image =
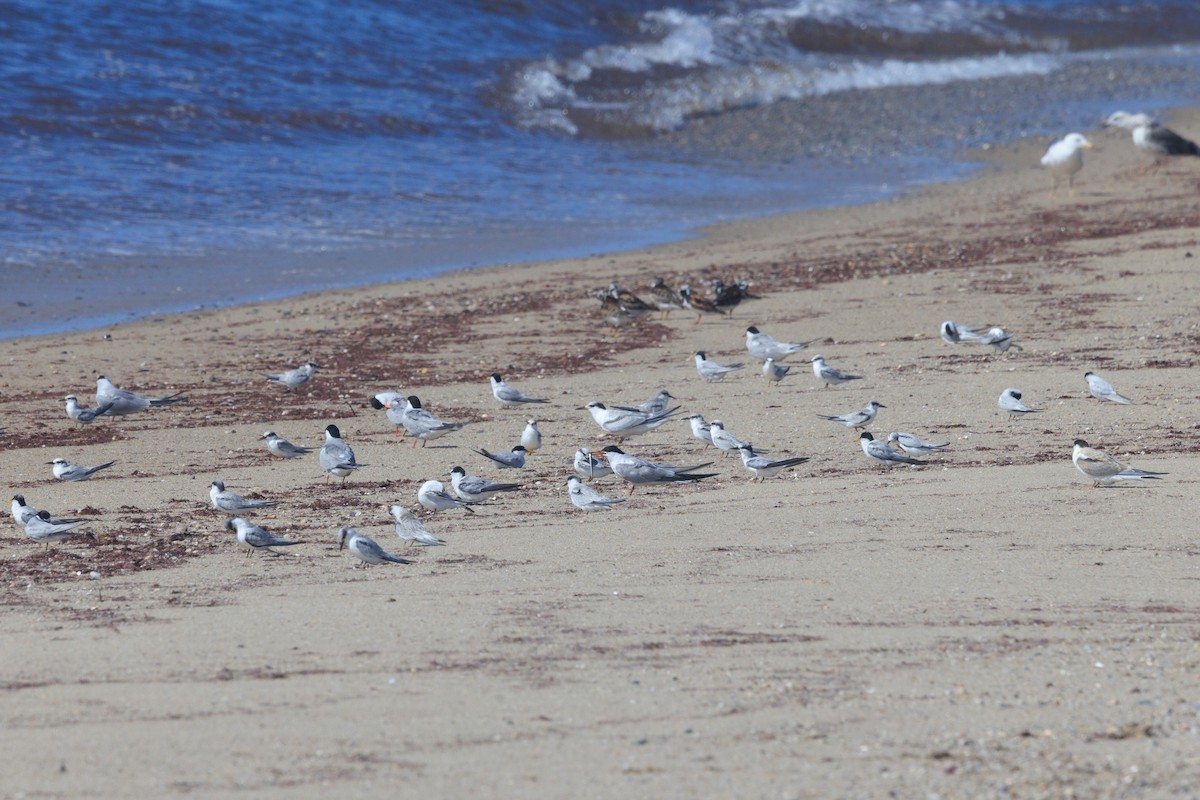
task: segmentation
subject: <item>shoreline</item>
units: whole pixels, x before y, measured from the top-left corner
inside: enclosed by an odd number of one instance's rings
[[[1124,133],[1098,136],[1071,198],[1035,167],[1044,139],[992,149],[997,168],[885,202],[721,223],[694,239],[588,258],[478,268],[417,280],[154,317],[77,334],[53,334],[0,341],[0,437],[9,489],[58,514],[94,517],[93,537],[44,552],[11,528],[0,540],[0,664],[9,682],[0,743],[15,758],[0,783],[3,794],[124,795],[133,784],[156,796],[370,796],[401,781],[414,793],[462,796],[698,797],[736,785],[742,797],[1021,796],[1185,793],[1200,780],[1191,726],[1197,658],[1192,627],[1200,462],[1189,447],[1200,410],[1193,301],[1200,232],[1197,165],[1174,162],[1152,175]],[[682,465],[712,461],[715,477],[693,486],[628,489],[608,477],[595,488],[627,502],[592,516],[572,509],[563,487],[574,449],[608,444],[579,406],[591,399],[632,404],[666,387],[684,404],[779,457],[808,456],[808,464],[755,484],[737,459],[703,449],[678,421],[626,444],[632,454]],[[592,292],[614,280],[638,293],[658,274],[671,281],[748,277],[756,294],[727,318],[678,312],[609,330]],[[446,547],[409,549],[392,534],[384,505],[414,506],[416,487],[456,466],[524,488],[472,513],[442,512],[426,522]],[[885,404],[873,432],[904,430],[952,445],[919,469],[884,470],[864,458],[854,432],[818,417],[856,409],[872,398]],[[283,558],[243,557],[205,498],[217,478],[239,493],[279,502],[253,518],[274,534],[306,541]],[[63,394],[87,395],[99,369],[119,385],[154,395],[185,391],[191,402],[79,430],[61,412]],[[369,469],[326,487],[314,458],[272,461],[256,438],[268,428],[309,447],[335,422]],[[468,425],[424,448],[394,442],[392,425],[366,401],[382,389],[416,393],[437,416]],[[1168,473],[1152,485],[1096,490],[1070,464],[1071,439],[1081,437],[1136,467]],[[786,340],[817,339],[778,386],[767,387],[743,347],[748,324]],[[1004,325],[1025,349],[1001,355],[938,338],[941,320]],[[333,538],[348,523],[417,563],[356,570]],[[473,449],[506,450],[535,413],[546,441],[522,472],[495,471]],[[487,387],[493,370],[550,405],[500,410]],[[53,482],[45,462],[56,454],[81,464],[118,463],[84,484]],[[312,382],[289,394],[260,376],[312,358],[322,365]],[[864,379],[829,390],[818,385],[804,359],[817,353]],[[723,383],[700,382],[690,356],[700,349],[719,362],[751,361]],[[1083,371],[1095,370],[1137,401],[1128,407],[1089,398]],[[1040,414],[1010,421],[995,408],[997,394],[1017,385]],[[1180,109],[1171,122],[1181,132],[1200,130],[1200,109]]]

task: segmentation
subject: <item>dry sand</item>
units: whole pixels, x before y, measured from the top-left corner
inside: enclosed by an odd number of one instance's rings
[[[934,187],[895,202],[741,222],[678,245],[567,262],[512,266],[245,307],[156,318],[82,334],[3,341],[0,408],[6,485],[55,513],[95,513],[94,536],[44,552],[11,527],[0,543],[3,794],[7,797],[1066,797],[1193,797],[1200,786],[1197,503],[1199,164],[1178,162],[1148,175],[1123,133],[1101,133],[1072,197],[1034,168],[1044,139],[990,153],[1000,166],[966,183]],[[631,442],[633,453],[679,463],[715,460],[719,477],[699,485],[641,489],[612,513],[583,515],[567,503],[565,461],[577,447],[605,444],[580,406],[590,399],[637,403],[665,386],[685,405],[779,455],[809,455],[812,461],[779,478],[754,484],[736,459],[704,451],[680,421]],[[486,382],[497,368],[524,390],[554,401],[534,409],[547,442],[517,477],[527,488],[473,514],[442,512],[427,523],[449,546],[418,551],[396,541],[383,508],[457,465],[500,480],[473,448],[511,448],[529,413],[496,408]],[[590,292],[613,280],[641,292],[656,274],[672,281],[748,277],[763,299],[744,303],[730,319],[678,313],[606,332]],[[872,431],[906,430],[953,444],[925,468],[884,470],[863,457],[854,433],[816,416],[854,410],[873,398],[885,404]],[[699,348],[720,362],[747,360],[742,331],[752,323],[783,339],[822,338],[773,389],[751,368],[717,385],[699,381],[690,357]],[[237,491],[280,500],[279,508],[254,517],[273,532],[308,540],[282,557],[242,556],[205,494],[216,477]],[[186,390],[191,403],[77,429],[60,412],[67,392],[90,398],[96,371],[147,394]],[[271,461],[256,439],[267,428],[311,446],[334,421],[368,467],[342,485],[324,486],[316,460]],[[439,416],[472,424],[424,449],[394,444],[391,425],[365,401],[390,388],[416,394]],[[1140,467],[1171,473],[1154,484],[1095,490],[1070,464],[1071,440],[1081,436]],[[348,522],[419,563],[360,569],[336,548],[336,528]],[[938,339],[941,320],[1005,325],[1025,349],[1004,356]],[[309,386],[287,394],[258,375],[312,357],[324,366]],[[45,462],[59,455],[80,463],[118,462],[88,483],[55,483]],[[804,358],[815,352],[866,379],[830,390],[818,387]],[[1004,387],[1017,386],[1042,414],[1009,422],[994,403]],[[1136,405],[1100,404],[1086,394],[1084,371],[1104,374]],[[1175,118],[1181,130],[1200,130],[1195,112]],[[624,492],[611,478],[595,482],[607,493]]]

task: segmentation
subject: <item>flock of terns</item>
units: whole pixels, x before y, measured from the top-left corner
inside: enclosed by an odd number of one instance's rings
[[[1154,157],[1153,165],[1157,166],[1167,159],[1182,156],[1200,156],[1200,146],[1163,125],[1144,113],[1133,113],[1118,111],[1109,115],[1101,124],[1105,127],[1114,127],[1130,131],[1132,142],[1137,149]],[[1073,132],[1052,143],[1041,159],[1041,165],[1055,173],[1055,189],[1063,175],[1067,176],[1069,187],[1073,187],[1074,175],[1083,168],[1083,151],[1093,149],[1093,144],[1082,134]]]
[[[571,462],[575,472],[566,482],[568,499],[582,511],[606,511],[628,499],[605,496],[583,481],[613,475],[630,485],[629,496],[641,485],[694,483],[718,475],[703,471],[712,461],[684,467],[649,461],[624,452],[619,445],[675,419],[689,421],[694,438],[725,453],[738,453],[755,480],[763,481],[810,460],[806,457],[771,459],[727,430],[721,419],[708,422],[699,414],[680,417],[682,405],[670,405],[675,398],[665,389],[638,405],[612,405],[594,400],[583,406],[600,430],[618,441],[598,450],[578,449]],[[417,502],[432,513],[460,508],[468,513],[502,493],[520,490],[520,484],[490,481],[456,466],[451,469],[449,490],[441,480],[426,480],[417,491]],[[231,514],[225,525],[247,553],[304,543],[275,536],[246,517],[254,511],[275,506],[275,501],[244,498],[214,479],[208,491],[213,508]],[[443,421],[424,408],[417,396],[383,391],[371,399],[372,406],[385,412],[399,440],[401,430],[423,445],[462,429],[465,424]],[[101,417],[117,417],[187,401],[179,394],[151,398],[118,388],[102,375],[96,380],[96,406],[82,407],[74,394],[65,397],[67,417],[86,426]],[[858,438],[864,456],[887,467],[927,464],[919,458],[943,452],[950,444],[929,442],[909,432],[891,431],[883,442],[864,429]],[[787,378],[792,368],[778,363],[814,344],[817,340],[786,342],[751,326],[744,331],[746,352],[760,363],[769,387]],[[1158,479],[1163,473],[1130,468],[1078,438],[1071,457],[1078,471],[1099,486],[1131,480]],[[71,537],[90,520],[59,518],[28,505],[21,494],[12,499],[12,517],[31,540],[48,545]],[[605,293],[606,305],[628,314],[688,307],[687,293],[674,294],[660,277],[652,285],[653,305],[612,284]],[[360,463],[336,424],[324,429],[324,443],[317,454],[327,484],[334,476],[343,480],[369,465]],[[1003,354],[1022,347],[1001,327],[971,327],[946,320],[938,329],[947,345],[974,344]],[[528,456],[543,446],[536,419],[528,420],[519,443],[507,452],[472,449],[497,469],[521,471]],[[391,553],[351,526],[339,529],[338,544],[365,565],[413,562]],[[410,510],[398,504],[387,507],[400,541],[423,546],[445,545]],[[504,408],[531,408],[551,401],[526,394],[495,372],[489,377],[493,397]],[[873,399],[858,411],[816,416],[855,430],[868,428],[885,405]],[[719,364],[699,350],[693,357],[699,378],[716,383],[745,367],[745,363]],[[863,378],[829,366],[820,354],[809,359],[814,379],[827,388]],[[64,481],[84,481],[116,462],[83,467],[57,457],[51,463],[54,477]],[[292,391],[312,379],[320,367],[312,360],[294,369],[263,377]],[[313,451],[268,431],[260,437],[270,454],[285,459],[303,458]],[[1084,374],[1090,395],[1102,401],[1125,405],[1133,403],[1094,372]],[[1024,404],[1022,390],[1007,387],[997,400],[998,408],[1012,418],[1041,412]],[[721,312],[752,296],[741,281],[730,291],[717,281],[717,295],[731,291]]]

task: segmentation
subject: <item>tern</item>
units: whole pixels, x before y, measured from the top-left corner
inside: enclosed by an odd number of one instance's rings
[[[526,426],[521,435],[520,444],[525,447],[527,453],[533,453],[542,447],[542,435],[537,426],[537,420],[528,418]]]
[[[586,448],[580,448],[576,452],[572,461],[572,465],[576,472],[585,477],[592,478],[597,478],[613,474],[611,469],[605,460],[596,458]]]
[[[522,486],[511,483],[496,483],[468,473],[460,466],[455,466],[450,472],[452,489],[459,498],[471,502],[484,502],[494,494],[519,490]]]
[[[13,496],[11,506],[11,512],[15,522],[22,527],[32,518],[43,512],[27,504],[23,495],[18,494]],[[69,524],[79,522],[84,522],[88,520],[77,518],[60,518],[50,515],[47,511],[47,516],[43,520],[55,525]]]
[[[1104,400],[1119,404],[1132,404],[1131,400],[1123,396],[1116,391],[1110,382],[1089,371],[1084,374],[1091,395],[1097,399]]]
[[[280,457],[290,459],[299,457],[312,452],[311,448],[296,445],[284,439],[272,431],[267,431],[259,438],[265,441],[267,447],[270,453]]]
[[[985,328],[975,328],[959,325],[949,320],[942,323],[940,330],[941,338],[949,344],[957,344],[964,341],[978,342],[982,338],[981,333]]]
[[[468,502],[454,497],[445,491],[445,486],[441,481],[429,480],[424,482],[417,492],[418,502],[424,507],[432,511],[438,511],[456,508],[461,508],[470,513],[474,513]]]
[[[106,415],[114,407],[111,402],[92,408],[80,406],[75,395],[69,395],[64,398],[66,414],[71,419],[83,425],[91,424],[96,417]]]
[[[181,396],[182,392],[160,398],[149,398],[114,386],[103,374],[97,377],[96,400],[96,407],[110,405],[107,416],[125,416],[152,407],[160,407],[179,402],[186,402],[187,398]]]
[[[997,327],[992,327],[977,340],[980,344],[993,347],[998,352],[1006,352],[1011,348],[1018,350],[1023,350],[1022,347],[1014,342],[1012,336],[1006,332],[1003,328]]]
[[[837,416],[817,414],[820,418],[836,422],[850,428],[861,428],[869,424],[876,416],[878,409],[888,407],[878,402],[873,400],[860,410]]]
[[[721,381],[727,374],[745,368],[743,363],[724,365],[717,363],[708,359],[705,352],[697,351],[694,355],[696,369],[701,378],[710,382]]]
[[[664,411],[658,414],[650,414],[634,409],[619,407],[610,408],[598,401],[592,401],[585,406],[598,426],[607,433],[616,435],[620,440],[645,433],[658,427],[673,417],[678,412],[679,406]]]
[[[884,442],[876,441],[871,433],[865,431],[859,436],[860,444],[865,455],[877,462],[886,466],[894,466],[899,464],[924,465],[925,462],[912,458],[887,446]]]
[[[112,466],[117,462],[111,461],[97,466],[89,467],[71,464],[60,456],[47,463],[53,465],[53,473],[56,479],[67,481],[80,481],[88,479],[97,472]]]
[[[709,425],[709,431],[712,444],[725,454],[732,452],[750,444],[742,440],[725,430],[724,423],[720,420],[713,420]]]
[[[1006,388],[999,397],[997,403],[999,408],[1003,411],[1007,412],[1011,417],[1015,417],[1030,413],[1039,413],[1041,409],[1030,408],[1024,405],[1021,401],[1023,394],[1021,390],[1014,388]]]
[[[763,333],[755,326],[750,326],[745,330],[746,346],[751,356],[760,361],[770,358],[777,362],[805,348],[817,340],[809,340],[801,342],[780,342],[770,335]]]
[[[521,445],[517,445],[508,453],[493,453],[481,448],[473,451],[491,460],[501,469],[520,469],[524,468],[526,461],[526,448]]]
[[[75,529],[85,524],[86,521],[55,523],[49,512],[43,510],[28,519],[24,524],[24,529],[27,536],[35,542],[48,545],[71,537]]]
[[[667,410],[669,400],[675,399],[667,390],[663,389],[658,392],[655,396],[644,402],[632,407],[626,406],[621,406],[615,407],[622,410],[639,412],[646,415],[657,415],[663,413]]]
[[[395,521],[395,530],[397,537],[403,541],[412,542],[422,546],[444,546],[446,542],[430,533],[422,521],[413,514],[406,508],[397,504],[388,507],[388,511],[393,517]]]
[[[743,446],[738,448],[745,466],[761,482],[778,474],[783,470],[809,461],[809,457],[796,457],[778,460],[771,460],[755,453],[751,444],[747,443]]]
[[[225,484],[221,480],[216,480],[211,483],[209,493],[212,504],[218,511],[235,512],[268,507],[276,505],[275,501],[264,501],[247,499],[225,488]]]
[[[691,431],[694,438],[707,445],[714,446],[714,444],[711,433],[711,426],[705,422],[704,416],[697,414],[682,418],[689,422],[691,427]]]
[[[360,533],[352,527],[344,526],[339,529],[339,550],[347,549],[362,562],[360,566],[370,566],[385,563],[411,564],[415,562],[389,553],[369,537]]]
[[[824,382],[827,388],[832,385],[844,383],[849,381],[861,379],[862,376],[853,375],[844,373],[827,365],[822,355],[816,355],[811,360],[814,375],[818,379]]]
[[[515,407],[527,404],[538,403],[549,403],[549,400],[529,396],[505,383],[500,373],[492,373],[490,377],[492,391],[495,398],[503,407]]]
[[[630,495],[640,484],[661,483],[682,483],[714,477],[716,473],[695,473],[694,471],[713,464],[709,462],[681,469],[670,464],[657,464],[626,454],[616,445],[610,445],[599,451],[594,451],[594,456],[606,458],[615,475],[631,484]]]
[[[354,452],[350,447],[341,437],[341,433],[337,425],[331,424],[325,428],[325,441],[319,453],[319,461],[321,466],[326,473],[326,481],[328,485],[331,476],[337,476],[342,478],[344,484],[346,477],[355,471],[369,465],[357,463]]]
[[[784,366],[777,364],[773,358],[767,358],[764,362],[762,372],[763,376],[768,380],[768,387],[783,380],[791,370],[791,366]]]
[[[275,374],[265,374],[264,377],[270,381],[283,386],[290,390],[298,387],[309,381],[319,367],[314,362],[309,361],[300,367]]]
[[[225,526],[227,530],[236,531],[237,540],[246,550],[247,557],[255,550],[264,550],[275,555],[280,555],[270,548],[303,544],[302,541],[287,540],[274,536],[259,526],[240,517],[232,517],[227,520]]]
[[[399,422],[413,438],[413,448],[420,440],[423,448],[428,440],[436,439],[451,432],[459,430],[463,427],[463,423],[450,423],[442,421],[423,408],[420,399],[415,395],[405,398],[405,407],[399,416]],[[394,421],[393,412],[397,406],[394,400],[388,407],[388,417]]]
[[[890,432],[887,439],[888,444],[895,443],[909,455],[925,455],[939,452],[948,447],[949,443],[936,444],[925,441],[912,434],[903,432]]]
[[[1084,439],[1075,439],[1073,445],[1072,461],[1079,472],[1094,481],[1093,486],[1098,487],[1104,484],[1110,484],[1120,480],[1159,479],[1166,472],[1154,472],[1127,467],[1105,452],[1092,448]]]
[[[584,484],[579,477],[573,475],[568,477],[567,484],[569,497],[574,506],[584,511],[595,511],[610,510],[614,504],[625,502],[625,498],[611,498],[603,496],[594,489]]]

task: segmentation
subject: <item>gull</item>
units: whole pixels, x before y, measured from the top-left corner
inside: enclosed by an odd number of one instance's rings
[[[895,443],[910,455],[925,455],[939,452],[947,447],[950,443],[936,444],[925,441],[912,434],[903,432],[890,432],[887,439],[888,444]]]
[[[748,445],[749,443],[741,440],[725,430],[722,420],[713,420],[709,426],[712,444],[725,454],[733,451]]]
[[[952,321],[948,320],[942,323],[940,330],[941,338],[949,344],[957,344],[964,341],[978,342],[982,339],[981,331],[985,328],[975,328],[959,325]]]
[[[898,464],[922,465],[926,463],[912,458],[889,447],[883,442],[875,441],[871,433],[864,431],[859,437],[861,446],[865,455],[877,462],[886,466],[894,466]]]
[[[1003,411],[1007,411],[1011,418],[1029,413],[1038,413],[1042,409],[1036,409],[1025,406],[1021,401],[1023,394],[1019,389],[1013,388],[1006,388],[1001,394],[998,399],[998,407]]]
[[[53,465],[53,473],[56,479],[67,481],[80,481],[88,479],[97,472],[112,466],[116,462],[112,461],[93,467],[88,467],[72,464],[60,457],[46,463]]]
[[[281,546],[292,546],[304,543],[300,541],[286,540],[274,536],[259,526],[240,517],[231,517],[225,523],[226,530],[235,531],[238,542],[246,549],[246,556],[255,550],[264,550],[275,555],[280,555],[269,548]]]
[[[114,406],[111,402],[92,408],[80,406],[75,395],[69,395],[64,398],[66,414],[71,419],[83,425],[90,424],[97,417],[107,414]]]
[[[860,410],[837,416],[817,414],[820,418],[836,422],[850,428],[857,428],[864,427],[874,419],[879,408],[886,408],[886,406],[876,401],[872,400]]]
[[[400,423],[413,438],[413,447],[421,440],[423,448],[428,440],[436,439],[448,433],[459,430],[463,427],[463,423],[447,423],[437,418],[428,411],[422,407],[420,399],[414,395],[406,398],[406,406],[399,418]],[[395,422],[392,412],[396,405],[394,401],[388,408],[388,417]]]
[[[1077,438],[1073,443],[1072,461],[1079,472],[1094,481],[1094,488],[1104,483],[1112,483],[1119,480],[1156,479],[1169,473],[1146,471],[1127,467],[1105,452],[1091,448],[1087,441]]]
[[[321,466],[326,473],[326,484],[328,484],[331,476],[341,477],[344,481],[351,473],[368,465],[364,464],[358,464],[353,451],[347,443],[342,439],[340,430],[336,425],[330,424],[325,429],[325,441],[319,453],[319,461]]]
[[[212,504],[218,511],[235,512],[253,509],[269,507],[276,505],[275,501],[264,501],[247,499],[227,489],[222,481],[216,480],[211,483],[209,493]]]
[[[818,379],[824,382],[827,388],[832,385],[860,379],[862,376],[853,375],[847,374],[828,366],[825,361],[823,356],[815,355],[811,360],[814,375]]]
[[[685,307],[698,312],[694,324],[698,324],[704,313],[708,313],[723,314],[723,312],[716,304],[713,300],[703,297],[694,296],[688,284],[684,284],[679,288],[679,293],[684,306]]]
[[[114,386],[103,374],[97,377],[96,400],[97,407],[112,404],[106,413],[110,416],[125,416],[152,407],[159,407],[179,402],[186,402],[187,398],[181,396],[182,392],[162,398],[149,398]]]
[[[761,332],[756,326],[749,326],[745,332],[747,350],[756,360],[764,361],[769,358],[780,361],[790,355],[800,351],[817,340],[789,343],[781,342],[769,335]]]
[[[768,381],[768,387],[781,381],[791,370],[791,366],[784,366],[777,364],[773,358],[767,358],[764,362],[762,371],[763,375]]]
[[[32,518],[43,512],[27,504],[23,495],[18,494],[13,496],[11,506],[11,511],[15,522],[22,527]],[[69,524],[79,522],[86,522],[87,520],[76,518],[60,518],[49,515],[47,511],[47,516],[43,520],[55,525]]]
[[[615,475],[631,484],[630,495],[640,484],[659,483],[681,483],[713,477],[716,473],[696,474],[695,470],[712,464],[709,462],[685,468],[678,468],[670,464],[658,464],[646,461],[625,453],[616,445],[610,445],[599,451],[594,451],[594,456],[606,458]]]
[[[598,459],[585,448],[580,448],[575,453],[572,464],[576,472],[586,477],[597,478],[613,474],[611,469],[604,460]]]
[[[1007,334],[1002,327],[993,327],[977,339],[980,344],[993,347],[998,352],[1007,352],[1011,347],[1021,351],[1023,348],[1012,340],[1011,335]]]
[[[679,294],[666,285],[663,277],[657,277],[650,285],[650,292],[651,302],[661,311],[660,318],[665,319],[672,310],[683,308],[683,302]]]
[[[459,498],[471,502],[485,502],[492,494],[519,490],[522,486],[511,483],[496,483],[468,473],[460,466],[455,466],[450,472],[452,489]]]
[[[809,457],[796,457],[778,460],[771,460],[756,454],[751,444],[747,443],[743,446],[738,448],[744,464],[753,474],[761,482],[780,473],[784,469],[804,463],[808,461]]]
[[[524,447],[529,454],[535,452],[542,447],[542,435],[537,426],[537,420],[528,418],[526,426],[522,433],[520,440],[520,444]]]
[[[47,545],[70,538],[73,530],[87,523],[84,521],[55,523],[48,511],[39,511],[24,523],[24,529],[27,536],[35,542]]]
[[[697,351],[694,356],[697,372],[706,381],[713,382],[722,380],[727,374],[744,368],[744,363],[739,363],[728,365],[723,365],[707,359],[706,354],[702,351]]]
[[[475,513],[469,506],[468,502],[454,497],[447,493],[444,485],[441,481],[429,480],[422,484],[417,493],[418,502],[424,507],[432,511],[446,510],[460,507],[470,513]]]
[[[1074,175],[1082,169],[1083,161],[1082,150],[1092,149],[1093,145],[1081,133],[1069,133],[1061,139],[1051,144],[1041,159],[1041,165],[1055,172],[1055,179],[1054,188],[1057,189],[1061,176],[1065,174],[1068,178],[1069,187],[1073,188]]]
[[[485,449],[473,450],[494,462],[502,469],[520,469],[525,466],[526,458],[526,448],[521,445],[517,445],[508,453],[494,453],[490,452]]]
[[[715,446],[711,434],[711,426],[705,422],[704,417],[698,414],[694,414],[683,419],[690,422],[693,437],[702,442],[710,446]]]
[[[1173,156],[1200,156],[1200,147],[1194,142],[1185,138],[1174,131],[1158,123],[1144,113],[1132,114],[1122,111],[1116,111],[1103,122],[1105,126],[1119,127],[1130,131],[1134,145],[1139,149],[1154,156],[1156,165],[1165,158]]]
[[[511,407],[534,403],[549,403],[549,400],[531,397],[505,383],[500,373],[492,373],[490,377],[492,390],[494,397],[502,406]]]
[[[679,406],[657,414],[649,414],[633,409],[621,407],[610,408],[597,401],[591,401],[585,407],[591,414],[595,422],[604,432],[615,435],[622,440],[629,437],[645,433],[658,427],[673,417],[678,411]]]
[[[422,521],[404,507],[397,504],[388,507],[388,511],[394,518],[396,535],[403,541],[413,542],[422,546],[444,546],[446,542],[430,533]]]
[[[339,529],[339,551],[346,548],[362,562],[361,566],[371,566],[386,562],[390,563],[409,564],[416,562],[390,554],[370,538],[360,533],[352,527],[344,526]]]
[[[1087,383],[1092,396],[1101,400],[1106,400],[1120,404],[1131,404],[1132,401],[1118,393],[1111,384],[1106,380],[1089,371],[1083,375]]]
[[[287,459],[296,458],[312,452],[311,448],[298,446],[282,438],[272,431],[267,431],[259,438],[266,441],[266,446],[271,454]]]
[[[294,389],[309,381],[315,373],[318,367],[314,362],[309,361],[299,367],[279,373],[263,375],[270,381],[279,384],[289,389]]]
[[[568,477],[567,484],[569,497],[574,506],[584,511],[595,511],[610,510],[613,504],[625,502],[625,498],[611,498],[603,496],[594,489],[582,483],[579,477],[573,475]]]

